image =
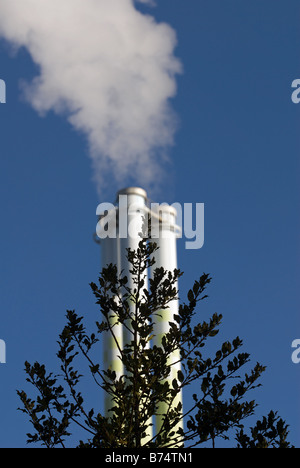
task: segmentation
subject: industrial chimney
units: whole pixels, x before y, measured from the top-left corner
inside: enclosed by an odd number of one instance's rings
[[[116,204],[109,209],[107,205],[105,220],[100,226],[98,234],[101,239],[101,248],[102,268],[112,263],[117,266],[118,273],[128,278],[127,286],[133,291],[134,285],[130,264],[127,258],[127,249],[136,250],[141,239],[140,235],[144,217],[151,216],[151,235],[158,248],[154,253],[155,263],[148,273],[149,277],[153,277],[155,268],[163,267],[167,271],[174,271],[177,267],[177,248],[176,244],[178,229],[176,225],[176,212],[175,208],[166,204],[149,204],[146,191],[141,188],[137,187],[129,187],[118,192]],[[118,377],[124,374],[117,347],[121,348],[132,339],[127,329],[116,323],[114,327],[116,337],[118,341],[118,346],[107,331],[104,342],[104,367],[115,371]],[[158,311],[154,324],[152,345],[161,346],[163,337],[169,330],[169,322],[174,322],[174,315],[178,315],[178,301],[173,299],[168,308]],[[171,366],[170,383],[176,377],[180,367],[180,358],[179,351],[173,353],[169,362]],[[165,403],[161,402],[158,406],[155,424],[156,432],[158,432],[163,422],[163,416],[168,411]],[[112,401],[106,395],[105,406],[106,417],[109,417],[109,410],[112,406]],[[182,400],[181,392],[174,403],[176,407]],[[183,426],[182,422],[174,429],[177,430]],[[144,277],[145,287],[149,278]],[[146,439],[150,439],[153,435],[149,433]],[[109,223],[109,231],[106,230]]]

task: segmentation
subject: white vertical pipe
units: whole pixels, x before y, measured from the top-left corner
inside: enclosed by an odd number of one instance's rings
[[[177,213],[174,207],[167,205],[158,205],[159,213],[157,210],[151,218],[151,237],[155,236],[152,240],[157,244],[158,250],[154,253],[155,263],[151,269],[151,275],[153,278],[154,270],[157,268],[163,267],[165,270],[173,272],[177,267],[176,224],[176,217]],[[155,317],[153,335],[154,333],[153,344],[160,347],[162,343],[162,339],[165,334],[169,332],[169,322],[174,322],[174,315],[178,315],[178,299],[174,299],[169,303],[168,308],[156,312],[160,315]],[[169,379],[170,386],[175,377],[177,380],[178,371],[181,370],[180,357],[180,351],[176,349],[170,357],[169,364],[171,367],[171,373]],[[164,416],[168,410],[168,405],[161,403],[158,406],[158,414],[156,418],[156,433],[158,433],[162,427]],[[174,401],[172,406],[176,407],[180,401],[182,405],[182,393],[181,390]],[[175,431],[183,427],[182,419],[175,428]],[[176,289],[178,290],[178,284],[175,284]]]
[[[119,206],[119,226],[120,248],[120,259],[122,275],[128,279],[127,286],[132,293],[132,297],[128,299],[131,315],[134,311],[133,295],[136,286],[134,282],[133,276],[130,271],[132,267],[128,260],[128,249],[137,251],[141,237],[139,234],[142,229],[143,215],[145,214],[145,210],[147,195],[144,190],[136,187],[132,187],[120,191],[118,194]],[[133,337],[131,332],[124,328],[124,345],[130,343]],[[130,323],[127,323],[128,328],[130,328]]]
[[[143,220],[146,213],[146,209],[147,194],[143,189],[136,187],[131,187],[120,191],[118,194],[119,210],[119,229],[118,233],[120,238],[120,259],[122,275],[128,279],[127,286],[131,293],[131,297],[128,298],[128,302],[130,314],[132,318],[135,310],[134,295],[134,291],[137,287],[131,272],[132,268],[132,264],[128,260],[128,249],[136,251],[142,238],[141,234],[143,225]],[[127,328],[123,326],[123,345],[129,344],[133,339],[133,333],[131,329],[130,319],[126,323]],[[146,444],[152,437],[152,425],[147,428],[147,435],[142,441],[142,445]],[[144,274],[145,287],[147,287],[148,277],[146,270]],[[148,423],[151,424],[151,419]]]
[[[123,334],[122,325],[117,322],[117,317],[112,313],[109,320],[114,336],[108,331],[103,333],[103,364],[105,370],[109,369],[116,372],[117,378],[120,378],[123,373],[123,365],[120,356],[120,349],[123,350]],[[101,247],[102,267],[106,267],[110,264],[116,265],[118,274],[120,274],[120,264],[119,245],[118,238],[113,238],[107,237],[101,240]],[[113,405],[112,395],[105,393],[104,404],[106,417],[109,417],[109,409],[111,409]]]

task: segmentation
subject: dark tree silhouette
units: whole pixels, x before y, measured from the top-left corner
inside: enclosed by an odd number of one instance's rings
[[[74,446],[85,448],[145,448],[198,447],[209,442],[212,447],[216,447],[218,438],[228,439],[233,448],[292,448],[287,440],[288,426],[275,412],[271,412],[246,433],[243,422],[255,413],[256,401],[247,399],[249,392],[260,385],[258,381],[265,368],[258,363],[251,369],[247,371],[250,355],[241,351],[242,342],[238,337],[231,342],[226,340],[210,357],[205,355],[206,346],[218,333],[222,315],[214,314],[209,321],[194,322],[199,315],[200,303],[207,297],[205,291],[212,278],[204,273],[188,292],[186,302],[181,304],[174,323],[169,323],[169,330],[162,339],[161,346],[149,346],[155,320],[177,295],[176,283],[182,274],[178,269],[170,273],[159,267],[146,288],[144,278],[146,269],[155,262],[152,257],[157,245],[142,239],[136,252],[128,250],[128,259],[131,263],[136,286],[133,292],[127,288],[127,278],[118,277],[116,266],[111,265],[103,269],[97,284],[90,284],[100,311],[93,333],[88,334],[82,319],[73,311],[67,311],[67,322],[59,338],[59,349],[57,354],[60,364],[60,374],[47,373],[45,365],[24,363],[28,380],[34,387],[36,392],[35,401],[23,391],[17,391],[23,405],[21,409],[29,417],[35,432],[27,435],[29,443],[38,443],[49,448],[67,446],[75,426],[83,432]],[[131,330],[131,341],[118,351],[124,367],[124,375],[118,376],[110,369],[105,369],[94,357],[104,333],[110,333],[115,340],[115,327],[119,323]],[[88,408],[80,387],[89,372],[101,396],[105,393],[109,394],[113,402],[109,417],[105,417],[94,408]],[[149,430],[163,400],[165,410],[162,426],[150,437]],[[173,380],[168,378],[171,372],[170,357],[174,351],[180,352],[181,369]],[[183,407],[177,398],[180,391],[186,393],[196,390],[189,399],[190,407]],[[81,355],[87,363],[85,376],[75,366]],[[180,428],[178,424],[183,417],[185,429]],[[129,307],[130,299],[134,303],[134,307]]]

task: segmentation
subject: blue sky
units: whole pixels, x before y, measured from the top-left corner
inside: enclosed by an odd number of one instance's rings
[[[224,316],[220,340],[234,339],[237,335],[244,340],[244,351],[250,352],[253,365],[258,361],[268,367],[254,396],[258,404],[257,417],[275,409],[290,425],[290,439],[296,446],[300,446],[299,421],[299,366],[291,362],[291,341],[300,339],[299,308],[299,146],[300,106],[291,102],[291,82],[300,76],[300,8],[297,0],[281,1],[188,0],[160,0],[156,8],[138,7],[154,16],[158,22],[166,22],[176,31],[178,42],[176,53],[183,65],[183,73],[177,77],[178,91],[171,104],[180,121],[170,153],[172,168],[162,184],[158,202],[205,203],[205,245],[198,251],[184,249],[184,239],[178,242],[179,266],[185,273],[180,285],[182,295],[204,271],[213,276],[208,299],[199,315],[199,321],[217,311]],[[1,230],[0,306],[1,316],[0,338],[6,341],[8,363],[0,365],[0,447],[25,446],[29,426],[24,415],[15,410],[19,405],[16,389],[26,388],[24,362],[37,360],[55,368],[58,334],[64,325],[65,309],[74,309],[90,321],[97,318],[97,311],[88,283],[96,280],[100,267],[100,250],[93,240],[96,223],[96,207],[100,201],[114,201],[115,193],[128,184],[125,178],[121,186],[112,180],[101,197],[97,194],[85,138],[71,127],[64,117],[51,112],[42,117],[22,98],[20,82],[32,80],[39,70],[24,47],[14,54],[3,39],[0,43],[0,76],[7,84],[7,103],[0,106],[0,196]]]

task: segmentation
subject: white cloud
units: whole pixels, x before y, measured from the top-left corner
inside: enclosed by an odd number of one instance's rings
[[[31,105],[41,114],[51,110],[66,115],[70,123],[87,137],[98,189],[100,192],[109,173],[120,183],[130,178],[148,186],[157,180],[164,151],[173,141],[176,121],[168,100],[176,95],[176,76],[181,70],[181,66],[174,54],[176,36],[174,31],[168,24],[158,23],[149,15],[144,15],[137,11],[132,0],[0,0],[0,35],[17,47],[26,46],[34,62],[39,65],[40,74],[25,86],[24,92]],[[146,3],[150,0],[138,0]]]

